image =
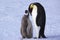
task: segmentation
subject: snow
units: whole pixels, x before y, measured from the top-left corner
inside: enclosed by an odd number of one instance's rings
[[[21,24],[19,23],[21,23],[21,19],[23,15],[25,10],[28,9],[29,4],[33,2],[37,2],[36,1],[40,3],[44,6],[46,13],[46,21],[45,34],[47,37],[47,38],[42,39],[44,38],[38,39],[32,39],[34,38],[28,39],[23,39],[26,40],[59,40],[60,38],[60,0],[38,0],[40,1],[36,0],[29,0],[31,1],[27,0],[22,1],[24,0],[0,0],[0,40],[23,40],[21,39],[20,28]],[[32,19],[31,20],[32,22]]]

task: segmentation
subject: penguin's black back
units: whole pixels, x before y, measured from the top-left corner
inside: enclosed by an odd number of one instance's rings
[[[37,26],[45,25],[46,17],[44,8],[41,4],[36,2],[37,3],[32,3],[37,6],[37,13],[36,22]]]

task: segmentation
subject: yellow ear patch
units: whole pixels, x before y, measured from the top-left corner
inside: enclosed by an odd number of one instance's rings
[[[30,8],[33,8],[35,6],[32,4],[31,3]]]

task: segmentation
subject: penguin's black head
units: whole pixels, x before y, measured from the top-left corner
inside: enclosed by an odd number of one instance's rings
[[[32,3],[31,3],[28,8],[29,13],[32,15],[32,12],[35,6],[37,9],[37,11],[41,10],[42,6],[40,3],[36,2]]]
[[[28,10],[25,10],[25,13],[28,13]]]
[[[29,16],[29,14],[28,10],[25,10],[25,16]]]
[[[31,3],[28,8],[29,13],[32,15],[32,10],[33,12],[34,7],[36,7],[38,6],[34,4],[36,3]]]
[[[31,3],[28,8],[29,13],[32,15],[32,10],[33,12],[34,7],[37,7],[37,2],[33,3]]]

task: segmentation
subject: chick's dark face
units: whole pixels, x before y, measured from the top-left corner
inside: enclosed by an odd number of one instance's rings
[[[32,15],[33,6],[35,5],[31,4],[30,5],[28,9],[29,13]]]

